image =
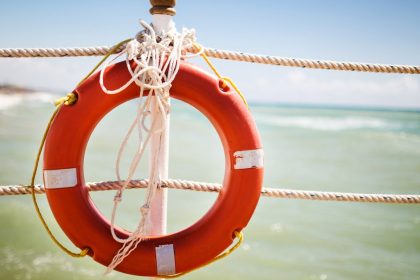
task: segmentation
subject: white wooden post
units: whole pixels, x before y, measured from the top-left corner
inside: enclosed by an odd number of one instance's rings
[[[151,151],[150,155],[149,166],[152,166],[152,163],[154,155],[158,156],[160,165],[158,166],[158,170],[161,179],[168,179],[169,142],[169,137],[170,117],[168,113],[166,124],[166,131],[161,135],[162,139],[160,139],[160,135],[156,134],[151,137],[150,150]],[[158,189],[155,194],[151,204],[151,235],[161,235],[166,234],[167,228],[166,226],[167,222],[167,189]],[[168,15],[155,14],[153,17],[153,25],[157,34],[164,32],[173,26],[172,16]],[[152,103],[151,122],[155,118],[157,118],[159,113],[157,103],[153,96]],[[160,140],[162,145],[158,151],[158,148]]]
[[[167,230],[166,223],[167,225],[167,189],[157,189],[151,202],[151,226],[150,224],[151,231],[151,235],[162,235],[166,234]],[[151,137],[150,148],[150,153],[149,166],[152,166],[152,162],[155,154],[159,158],[159,162],[158,171],[161,179],[168,179],[168,168],[169,146],[169,115],[168,115],[166,123],[167,128],[165,133],[162,134],[162,140],[160,139],[159,134],[156,134]],[[158,111],[155,100],[152,100],[152,105],[151,120],[157,117]],[[159,142],[162,141],[162,142],[162,145],[158,151]],[[153,170],[149,170],[150,174]]]
[[[169,139],[170,117],[168,113],[166,124],[166,130],[161,136],[157,135],[152,135],[150,146],[151,155],[149,161],[149,166],[152,166],[153,156],[154,155],[159,157],[159,162],[158,171],[161,179],[168,179]],[[164,235],[167,231],[167,204],[168,196],[167,189],[158,189],[151,203],[151,235]],[[175,0],[171,0],[161,1],[151,0],[152,7],[150,10],[153,18],[152,22],[156,33],[161,34],[175,27],[171,17],[176,14],[174,8],[175,5]],[[152,102],[151,122],[159,116],[158,107],[154,96]],[[158,150],[159,142],[161,143],[160,150]]]

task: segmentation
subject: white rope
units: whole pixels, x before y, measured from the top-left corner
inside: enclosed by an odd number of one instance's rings
[[[333,192],[314,191],[277,188],[263,188],[261,192],[261,196],[274,198],[297,199],[329,201],[352,202],[386,203],[401,204],[420,204],[420,194],[367,194],[355,193]],[[177,180],[161,180],[159,187],[164,188],[183,190],[188,190],[204,192],[220,192],[222,185],[214,183],[198,182],[193,181]],[[94,182],[86,183],[86,188],[90,191],[102,191],[117,190],[121,188],[124,182],[122,181],[105,181],[101,182]],[[19,195],[27,195],[31,194],[30,188],[22,185],[12,185],[8,186],[0,186],[0,196]],[[148,180],[131,180],[125,189],[147,188]],[[45,194],[45,188],[41,185],[36,185],[34,191],[38,194]]]
[[[382,73],[420,74],[420,66],[404,65],[395,65],[351,62],[331,61],[292,58],[266,55],[261,55],[210,48],[203,48],[203,52],[210,57],[245,62],[283,66],[330,70],[369,72]],[[82,56],[101,56],[107,54],[113,47],[76,47],[74,48],[10,48],[0,49],[0,57],[8,58],[13,57],[59,57]],[[186,50],[195,53],[198,49],[191,47]],[[123,51],[126,47],[122,46],[117,52]]]
[[[100,73],[100,85],[105,94],[118,94],[134,83],[139,87],[139,103],[136,117],[129,129],[119,149],[116,164],[116,173],[118,180],[121,180],[120,163],[128,141],[134,130],[137,129],[138,135],[138,145],[130,164],[127,177],[122,185],[118,190],[114,198],[114,204],[111,216],[111,234],[116,241],[122,243],[122,246],[108,266],[106,273],[110,272],[128,256],[135,249],[145,236],[150,235],[151,202],[160,183],[160,175],[158,171],[159,161],[159,156],[152,154],[151,171],[148,183],[145,202],[140,208],[140,219],[136,229],[125,239],[119,238],[115,232],[115,219],[117,208],[122,199],[123,193],[132,179],[148,145],[152,136],[156,135],[159,140],[156,152],[158,153],[162,146],[162,141],[166,128],[166,120],[170,109],[169,98],[169,91],[172,83],[179,69],[184,50],[192,45],[195,41],[195,34],[193,30],[183,29],[182,33],[177,33],[174,27],[163,34],[156,34],[153,28],[142,20],[141,23],[146,30],[139,33],[136,38],[127,43],[124,50],[113,59],[105,63]],[[117,89],[108,89],[105,84],[105,73],[108,65],[120,56],[126,54],[126,65],[131,77],[124,85]],[[152,111],[159,112],[148,128],[145,121]],[[150,90],[144,102],[143,99],[145,90]],[[154,96],[156,102],[151,102]],[[142,138],[145,133],[145,139]]]

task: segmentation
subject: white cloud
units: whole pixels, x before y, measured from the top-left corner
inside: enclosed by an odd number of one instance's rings
[[[375,79],[367,80],[346,79],[340,78],[326,79],[307,74],[304,70],[294,70],[289,72],[284,81],[295,88],[295,90],[302,91],[310,91],[320,93],[334,94],[338,92],[342,92],[356,94],[360,93],[379,94],[383,94],[388,92],[401,93],[413,93],[418,94],[420,99],[420,80],[407,75],[393,76],[387,79],[383,79],[379,80]],[[385,74],[377,74],[380,75],[387,75]]]
[[[0,60],[0,83],[8,83],[32,87],[39,89],[51,90],[68,91],[73,89],[78,81],[90,70],[90,64],[94,65],[91,58],[15,58],[13,59],[4,59]]]
[[[254,72],[259,74],[254,78],[246,77],[243,82],[250,93],[249,98],[253,100],[288,102],[327,104],[356,105],[401,107],[420,108],[420,78],[412,75],[351,73],[301,69],[284,69],[281,71],[276,71],[271,68],[266,71]]]

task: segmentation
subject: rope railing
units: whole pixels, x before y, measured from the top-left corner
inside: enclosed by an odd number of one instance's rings
[[[333,70],[389,73],[420,74],[420,66],[374,64],[362,63],[340,62],[298,59],[252,54],[207,48],[203,48],[203,52],[209,57],[248,62],[283,66]],[[366,194],[335,192],[313,191],[297,190],[274,188],[262,188],[261,196],[281,198],[340,201],[367,202],[396,203],[420,203],[420,195],[375,194]],[[114,47],[63,48],[32,48],[0,49],[0,57],[59,57],[82,56],[101,56],[109,54]],[[208,192],[219,192],[222,187],[220,184],[196,182],[191,181],[177,180],[162,180],[160,187],[167,188],[199,191]],[[87,183],[86,187],[91,191],[118,190],[122,185],[122,181],[108,181],[106,182]],[[0,186],[0,196],[30,194],[31,190],[27,186],[19,185],[12,185],[10,186]],[[132,180],[127,188],[147,188],[147,180]],[[38,184],[34,189],[36,193],[40,194],[45,193],[44,187]],[[126,46],[121,44],[114,53],[121,52]],[[196,47],[186,50],[190,52],[197,52],[199,48]]]
[[[334,192],[316,191],[298,190],[275,188],[262,188],[261,195],[265,197],[297,199],[313,200],[332,201],[359,202],[383,203],[406,204],[420,204],[420,195],[410,194],[366,194],[356,193]],[[222,184],[200,182],[180,180],[162,180],[160,186],[162,188],[197,191],[204,192],[220,192],[222,188]],[[89,191],[101,191],[116,190],[122,187],[124,181],[105,181],[99,182],[87,183],[86,186]],[[8,186],[0,186],[0,196],[17,195],[24,195],[31,194],[31,190],[28,186],[20,185],[10,185]],[[132,180],[127,187],[127,189],[147,188],[148,180]],[[45,194],[45,188],[41,185],[36,185],[34,189],[36,194]]]
[[[387,73],[416,74],[420,74],[420,66],[363,63],[332,61],[328,61],[305,59],[290,58],[266,55],[261,55],[209,48],[202,49],[206,55],[214,58],[254,63],[282,66],[330,70],[349,71]],[[30,57],[66,57],[89,56],[102,56],[108,54],[113,47],[100,46],[98,47],[85,47],[63,48],[8,48],[0,49],[0,57],[6,58],[17,57],[15,58]],[[186,50],[190,52],[196,52],[199,50],[196,47]],[[125,46],[121,46],[115,53],[121,52]]]

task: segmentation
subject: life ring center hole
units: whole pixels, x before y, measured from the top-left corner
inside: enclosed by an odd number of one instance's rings
[[[216,182],[222,183],[224,174],[225,162],[222,144],[215,129],[204,115],[193,107],[185,103],[171,98],[169,165],[169,178],[193,181]],[[115,168],[118,150],[131,124],[136,116],[138,101],[134,100],[120,105],[108,114],[96,127],[89,141],[84,160],[85,182],[100,181],[110,181],[117,180]],[[168,189],[167,224],[168,233],[178,232],[194,224],[204,216],[214,204],[218,197],[217,193],[200,192],[184,190]],[[116,215],[116,226],[131,231],[135,229],[140,219],[140,208],[144,203],[146,196],[146,189],[128,189],[123,192],[122,201],[118,207]],[[89,192],[97,210],[109,221],[112,213],[113,200],[116,192],[115,190],[103,192]],[[138,145],[138,131],[135,130],[127,143],[126,149],[122,156],[120,170],[121,178],[125,179],[134,155]],[[149,171],[150,152],[147,148],[132,179],[148,179]],[[145,127],[149,127],[150,117],[147,117]],[[143,140],[148,136],[143,132]]]

